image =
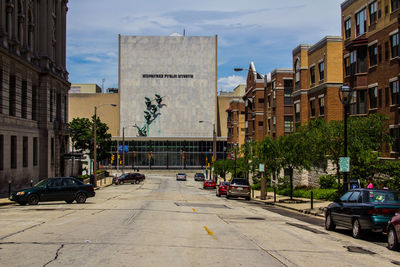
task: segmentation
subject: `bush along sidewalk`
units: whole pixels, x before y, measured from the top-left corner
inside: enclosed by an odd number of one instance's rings
[[[313,195],[314,199],[333,201],[337,196],[337,189],[330,189],[315,188],[311,189],[294,189],[293,192],[293,197],[307,198],[311,199],[311,191],[313,191]],[[282,189],[278,189],[276,194],[280,195],[289,196],[290,194],[290,188],[284,188]]]

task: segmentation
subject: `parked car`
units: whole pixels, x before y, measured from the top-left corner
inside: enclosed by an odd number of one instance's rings
[[[247,179],[241,178],[232,178],[227,188],[226,198],[239,197],[243,197],[247,200],[250,200],[250,196],[251,192],[250,185]]]
[[[212,189],[216,189],[216,182],[215,182],[212,180],[205,180],[203,184],[203,189],[212,188]]]
[[[337,199],[327,207],[325,218],[325,228],[328,230],[335,230],[336,226],[339,226],[352,229],[352,234],[354,238],[360,238],[365,230],[382,231],[386,231],[389,220],[398,212],[400,212],[400,203],[398,193],[394,191],[369,189],[355,189],[347,192],[341,197]]]
[[[387,245],[388,243],[388,248],[392,250],[398,250],[400,247],[399,243],[400,239],[400,212],[399,212],[389,221],[388,228],[388,237],[387,235],[388,240]]]
[[[117,185],[118,184],[122,184],[126,183],[137,184],[144,180],[145,179],[145,175],[140,173],[125,173],[118,177],[114,177],[113,179],[113,183]]]
[[[77,179],[70,177],[57,177],[55,178],[49,178],[42,180],[31,188],[20,190],[16,192],[12,193],[9,199],[18,203],[21,205],[24,205],[28,203],[31,205],[35,205],[43,201],[65,201],[70,204],[75,200],[78,203],[85,203],[87,198],[96,196],[93,185],[89,184],[85,184]]]
[[[184,173],[179,173],[177,175],[176,173],[176,178],[177,182],[178,180],[185,181],[187,180],[187,175]]]
[[[204,173],[195,173],[194,178],[195,181],[203,181],[205,180],[205,176]]]
[[[229,182],[222,182],[218,187],[216,191],[216,196],[220,197],[221,195],[225,195],[227,194],[227,190],[229,185]]]

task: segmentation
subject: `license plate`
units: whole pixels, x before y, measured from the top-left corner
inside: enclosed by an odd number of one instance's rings
[[[243,190],[243,188],[242,187],[238,187],[238,190]]]

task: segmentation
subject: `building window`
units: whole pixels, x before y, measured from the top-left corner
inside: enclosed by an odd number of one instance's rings
[[[314,66],[310,68],[310,76],[311,84],[314,84],[315,82],[315,66]]]
[[[300,89],[300,61],[298,58],[295,62],[295,80],[296,90]]]
[[[296,103],[295,106],[295,118],[296,122],[300,122],[300,103]]]
[[[400,128],[391,128],[390,130],[390,134],[393,139],[392,150],[394,152],[400,152]]]
[[[382,100],[383,96],[382,93],[382,89],[378,89],[378,108],[382,108]]]
[[[324,80],[324,61],[323,61],[319,63],[319,73],[320,81],[323,80]]]
[[[55,162],[54,157],[55,147],[53,146],[55,146],[54,142],[54,138],[51,138],[51,165],[54,165]]]
[[[348,76],[350,75],[350,56],[348,56],[344,58],[345,70],[345,75]]]
[[[17,167],[17,136],[11,136],[10,153],[10,160],[11,166],[10,164],[11,169],[16,169]]]
[[[370,25],[376,23],[377,19],[377,3],[376,1],[372,3],[369,6]]]
[[[391,48],[392,58],[394,58],[398,56],[399,54],[398,49],[399,51],[399,34],[397,33],[390,36],[391,45]]]
[[[369,47],[369,52],[370,66],[374,66],[377,65],[377,44],[375,44],[370,46]]]
[[[377,108],[377,102],[378,94],[377,90],[378,91],[377,87],[375,87],[367,89],[369,90],[369,95],[370,109]]]
[[[385,89],[385,106],[388,107],[390,102],[389,99],[390,101],[389,93],[389,89],[387,86]]]
[[[24,136],[23,139],[23,167],[28,167],[28,137],[26,136]]]
[[[365,114],[367,113],[366,96],[366,90],[359,90],[358,93],[358,100],[357,98],[358,104],[358,113],[361,114]]]
[[[310,113],[311,117],[315,117],[315,98],[314,100],[310,100]]]
[[[355,115],[353,114],[357,114],[357,91],[353,91],[352,96],[351,94],[350,105],[350,114]]]
[[[292,105],[292,98],[293,84],[292,80],[284,80],[284,105]]]
[[[350,18],[346,20],[345,23],[345,38],[347,39],[351,37],[351,18]]]
[[[364,34],[366,31],[366,9],[363,9],[363,10],[357,13],[356,16],[356,32],[357,36]]]
[[[293,131],[293,117],[291,116],[284,116],[284,131],[285,133],[289,133]]]
[[[399,3],[400,1],[398,0],[391,0],[391,12],[393,12],[399,8]]]
[[[37,166],[38,164],[38,139],[39,138],[35,137],[33,139],[33,156],[32,154],[33,158],[33,166]]]
[[[15,116],[16,114],[16,76],[12,75],[10,75],[9,80],[9,115],[11,116]]]
[[[262,127],[263,126],[263,122],[261,121],[260,121],[257,123],[259,124],[257,125]]]
[[[3,71],[0,67],[0,114],[4,113],[3,112],[3,109],[2,111],[3,107]]]
[[[400,103],[399,94],[399,82],[397,79],[396,81],[390,82],[391,94],[392,101],[392,105],[398,105]]]
[[[324,97],[320,97],[319,100],[319,114],[320,116],[324,115],[324,104],[325,100],[324,102]]]
[[[49,116],[49,121],[52,122],[53,120],[53,90],[50,90],[50,105],[49,103],[50,107]]]
[[[27,102],[28,98],[27,87],[27,81],[22,81],[21,92],[21,117],[26,119],[27,117]]]
[[[357,50],[354,50],[350,52],[350,75],[354,75],[356,73],[357,65]]]
[[[37,88],[34,84],[32,87],[32,96],[31,100],[32,116],[32,120],[37,120]]]
[[[4,168],[4,135],[0,135],[0,170],[3,170]]]

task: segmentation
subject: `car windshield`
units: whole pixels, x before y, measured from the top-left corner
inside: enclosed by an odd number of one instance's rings
[[[240,185],[249,185],[249,184],[248,180],[244,179],[233,179],[231,182],[231,184]]]
[[[46,185],[49,181],[51,179],[48,178],[43,180],[42,180],[38,182],[38,183],[33,186],[35,187],[40,187]]]
[[[386,191],[374,191],[370,190],[372,191],[368,191],[368,202],[377,203],[399,203],[399,199],[398,195],[394,192]]]
[[[223,182],[222,185],[228,186],[229,184],[229,182]]]
[[[178,173],[178,175],[187,175],[184,173]]]
[[[129,175],[127,174],[123,174],[119,177],[123,178]]]
[[[196,173],[196,176],[199,176],[204,177],[204,174],[202,173]]]

